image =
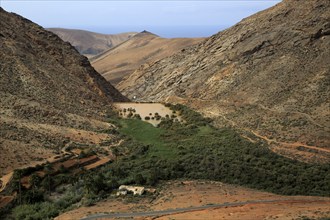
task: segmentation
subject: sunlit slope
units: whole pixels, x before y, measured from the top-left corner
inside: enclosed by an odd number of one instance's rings
[[[148,65],[162,58],[169,56],[201,41],[201,38],[178,38],[168,39],[159,37],[149,32],[144,31],[136,35],[127,41],[108,51],[92,59],[91,60],[92,66],[109,81],[114,84],[118,84],[122,79],[130,74],[136,69],[143,64]]]

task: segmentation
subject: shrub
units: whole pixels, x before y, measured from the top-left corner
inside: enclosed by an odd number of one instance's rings
[[[142,174],[139,173],[135,175],[134,180],[136,184],[142,185],[146,183],[146,181],[144,177],[143,178]]]
[[[17,219],[41,219],[39,220],[46,219],[50,219],[58,215],[59,213],[58,208],[55,203],[43,202],[45,203],[39,203],[31,205],[22,205],[18,206],[13,209],[13,214],[16,220]]]
[[[135,114],[134,117],[135,118],[141,120],[141,116],[139,114]]]

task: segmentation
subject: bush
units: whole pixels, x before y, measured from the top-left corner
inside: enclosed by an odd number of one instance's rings
[[[31,205],[22,205],[18,206],[13,209],[13,214],[16,220],[17,219],[23,220],[27,219],[31,219],[40,220],[53,218],[59,214],[58,207],[53,203],[45,202],[43,203],[39,203]]]
[[[31,190],[26,192],[25,192],[23,197],[23,201],[28,204],[32,204],[36,203],[41,202],[44,200],[43,192],[39,190]]]
[[[143,178],[142,174],[139,173],[135,175],[134,180],[136,184],[142,185],[146,183],[146,181],[144,177]]]
[[[135,118],[141,120],[141,116],[139,114],[135,114],[134,117]]]

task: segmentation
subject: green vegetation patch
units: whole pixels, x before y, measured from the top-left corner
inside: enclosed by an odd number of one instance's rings
[[[32,173],[34,169],[27,169],[15,172],[10,189],[19,193],[16,202],[16,208],[12,209],[12,217],[19,219],[45,219],[52,218],[60,213],[73,207],[77,204],[92,205],[97,201],[108,196],[121,184],[156,185],[159,180],[188,179],[200,179],[221,181],[227,183],[240,185],[280,194],[293,195],[330,196],[330,164],[308,164],[286,158],[278,155],[269,150],[264,142],[252,143],[243,138],[232,128],[217,128],[212,125],[212,121],[182,105],[168,105],[174,112],[179,112],[184,122],[182,123],[168,117],[163,119],[157,127],[137,119],[123,119],[112,117],[111,121],[120,128],[115,132],[112,130],[108,132],[119,134],[117,135],[124,140],[118,147],[111,147],[116,158],[114,162],[92,171],[86,171],[81,169],[79,173],[73,175],[64,171],[54,176],[51,167],[47,166],[43,168],[46,174],[43,178],[31,178],[31,189],[25,189],[18,180],[23,176]],[[61,197],[53,200],[51,195],[55,190]],[[35,169],[41,170],[42,166]]]
[[[177,150],[172,148],[171,148],[170,144],[163,142],[162,136],[165,131],[161,128],[157,128],[149,123],[136,119],[123,119],[119,121],[121,126],[120,132],[130,137],[141,144],[148,147],[149,151],[147,156],[154,157],[154,156],[167,159],[172,159],[176,158],[177,154]]]
[[[252,143],[243,138],[234,130],[230,128],[217,128],[213,127],[210,119],[204,118],[199,114],[182,105],[166,105],[173,110],[180,113],[185,123],[176,122],[170,119],[162,120],[157,129],[150,124],[137,120],[125,120],[121,121],[122,128],[119,130],[130,138],[120,148],[126,149],[126,156],[121,157],[116,164],[124,171],[120,177],[116,177],[116,173],[110,171],[110,176],[123,180],[127,184],[138,184],[155,183],[159,180],[166,180],[179,178],[215,180],[249,187],[281,194],[292,195],[313,195],[330,196],[330,164],[308,164],[286,158],[272,152],[264,142]],[[154,181],[148,181],[151,177]]]

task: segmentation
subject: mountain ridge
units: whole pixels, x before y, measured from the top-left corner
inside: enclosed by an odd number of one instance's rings
[[[48,28],[46,29],[54,33],[59,36],[63,40],[69,42],[82,54],[90,58],[111,48],[127,40],[136,34],[136,32],[129,32],[114,34],[103,34],[95,32],[84,30],[76,29],[54,28]]]
[[[93,68],[86,57],[80,55],[76,49],[68,43],[61,40],[58,36],[25,18],[13,13],[9,13],[0,8],[0,104],[0,161],[0,175],[27,164],[47,158],[56,153],[70,141],[84,144],[88,146],[92,143],[97,144],[99,138],[104,139],[104,135],[94,132],[101,129],[106,129],[110,127],[105,118],[112,114],[112,102],[129,101],[98,73]],[[79,134],[93,135],[94,139],[87,139],[79,136]]]
[[[187,47],[195,44],[201,41],[203,38],[162,38],[157,35],[147,31],[142,31],[126,41],[90,59],[93,66],[99,72],[109,81],[114,84],[118,84],[122,79],[130,74],[141,65],[147,63],[152,63],[160,59],[173,54]]]
[[[232,125],[252,131],[264,136],[276,144],[280,142],[298,143],[329,148],[329,105],[329,64],[328,60],[330,48],[329,33],[330,27],[329,2],[324,0],[308,1],[285,0],[275,6],[244,19],[234,26],[216,34],[198,44],[176,54],[151,64],[142,66],[117,86],[119,90],[130,97],[136,96],[139,100],[148,101],[170,101],[183,102],[216,119],[218,123]]]

